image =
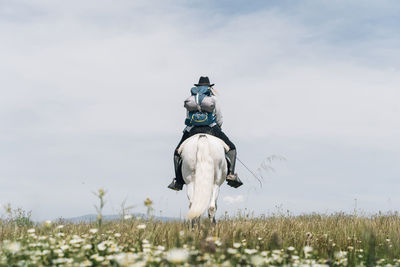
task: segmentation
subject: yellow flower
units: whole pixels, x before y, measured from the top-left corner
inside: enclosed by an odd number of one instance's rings
[[[147,207],[151,206],[153,203],[151,199],[150,198],[146,198],[145,202],[144,200],[144,205]]]
[[[99,189],[98,194],[99,197],[101,197],[105,195],[105,191],[103,189]]]

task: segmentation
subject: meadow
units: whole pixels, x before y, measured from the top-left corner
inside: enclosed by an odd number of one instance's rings
[[[198,225],[193,228],[189,223],[180,220],[174,221],[159,221],[153,218],[147,219],[135,218],[131,215],[123,214],[120,220],[102,222],[100,212],[97,222],[89,223],[69,223],[65,221],[34,223],[29,220],[29,216],[20,210],[17,217],[3,218],[0,222],[0,266],[187,266],[191,265],[212,266],[305,266],[400,266],[400,218],[397,213],[391,214],[378,214],[374,216],[364,216],[348,215],[340,213],[327,215],[315,214],[299,216],[292,216],[288,214],[277,214],[269,216],[254,218],[249,215],[239,214],[233,218],[226,215],[214,225],[205,219]],[[149,208],[152,203],[146,202]]]

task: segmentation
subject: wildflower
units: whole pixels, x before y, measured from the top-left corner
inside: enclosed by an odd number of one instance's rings
[[[304,253],[306,258],[310,256],[310,254],[313,250],[314,249],[310,246],[305,246],[303,249]]]
[[[99,251],[104,251],[106,249],[105,242],[102,242],[98,244],[97,247]]]
[[[254,254],[258,252],[256,249],[244,249],[244,251],[245,253],[250,255]]]
[[[377,262],[377,264],[383,264],[385,261],[385,259],[381,258],[383,259],[379,259]]]
[[[129,266],[136,261],[139,257],[137,254],[129,253],[120,253],[115,256],[116,261],[122,266]]]
[[[144,248],[151,248],[151,244],[147,243],[145,243],[141,246]]]
[[[272,253],[275,254],[281,254],[282,251],[280,250],[272,250]]]
[[[240,248],[241,246],[241,244],[239,243],[233,243],[233,247],[236,248]]]
[[[193,249],[189,251],[189,254],[193,256],[194,255],[198,255],[199,253],[199,251],[194,249]]]
[[[120,233],[115,233],[114,236],[118,238],[122,236],[121,235]]]
[[[228,248],[227,251],[227,253],[232,254],[236,254],[237,253],[237,249],[233,248]]]
[[[186,262],[189,256],[189,254],[187,251],[187,250],[175,248],[175,249],[170,250],[167,252],[166,259],[170,262],[174,264],[178,264],[181,263]]]
[[[313,249],[313,248],[309,246],[305,246],[303,249],[304,253],[310,253]]]
[[[84,240],[79,237],[80,236],[75,235],[74,234],[73,239],[70,240],[69,243],[74,246],[78,247],[81,245],[78,243],[82,243]]]
[[[50,220],[46,220],[43,224],[45,225],[43,226],[50,227],[52,225],[52,221]]]
[[[145,202],[144,200],[144,205],[147,207],[151,206],[153,203],[151,199],[150,198],[146,198]]]
[[[55,253],[59,255],[62,254],[63,256],[63,251],[60,249],[55,249],[54,252]]]
[[[18,242],[11,242],[8,240],[7,240],[3,242],[4,249],[7,250],[13,254],[14,254],[20,251],[21,249],[21,244]]]
[[[104,257],[102,256],[97,255],[99,254],[95,254],[93,255],[89,258],[96,260],[94,261],[100,262],[104,261]]]
[[[264,258],[258,255],[255,255],[250,258],[251,263],[255,266],[260,266],[264,264]]]
[[[126,220],[132,219],[132,215],[125,215],[124,218]]]
[[[142,230],[146,228],[146,225],[144,224],[139,224],[138,226],[137,224],[137,229],[138,229]]]
[[[94,228],[92,229],[90,229],[89,232],[93,234],[97,233],[98,231],[98,229]]]
[[[33,228],[29,229],[26,231],[29,233],[35,233],[35,229]]]
[[[93,263],[91,261],[87,260],[86,260],[82,262],[80,266],[88,267],[93,265]]]
[[[346,258],[347,254],[348,253],[344,251],[340,251],[335,253],[335,258],[337,259],[341,259]]]
[[[98,192],[98,196],[100,197],[102,197],[106,194],[105,193],[104,189],[99,189]]]
[[[59,225],[55,228],[58,229],[63,229],[64,227],[64,225]]]
[[[89,250],[93,247],[92,246],[91,244],[87,244],[83,246],[83,249],[85,250]]]
[[[292,246],[290,246],[286,249],[289,251],[293,251],[296,249]]]
[[[68,250],[70,247],[69,245],[64,245],[60,247],[62,251]]]

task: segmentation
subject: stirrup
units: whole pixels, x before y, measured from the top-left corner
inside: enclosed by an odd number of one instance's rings
[[[226,178],[228,185],[235,188],[239,187],[244,184],[242,182],[239,178],[237,174],[229,174]]]
[[[179,191],[183,189],[183,184],[178,183],[177,184],[176,179],[172,179],[174,180],[168,185],[168,188],[176,191]]]

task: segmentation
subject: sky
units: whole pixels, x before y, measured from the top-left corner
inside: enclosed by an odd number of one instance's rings
[[[223,130],[237,146],[239,159],[250,169],[262,176],[262,187],[240,162],[236,168],[245,185],[237,189],[221,186],[217,216],[247,212],[255,215],[288,212],[295,214],[318,212],[326,213],[359,211],[367,214],[399,210],[400,202],[398,191],[400,187],[400,125],[399,120],[400,54],[398,50],[400,43],[400,3],[396,1],[337,0],[333,1],[203,1],[55,0],[0,0],[0,204],[31,210],[35,220],[73,217],[95,212],[96,197],[92,193],[102,187],[107,191],[105,213],[118,214],[122,201],[135,206],[133,212],[145,212],[143,201],[148,197],[153,200],[156,215],[183,217],[189,207],[185,191],[176,193],[166,188],[174,175],[172,156],[184,128],[185,110],[182,103],[201,75],[208,75],[217,91],[224,117]],[[276,155],[275,160],[267,161],[272,155]]]

